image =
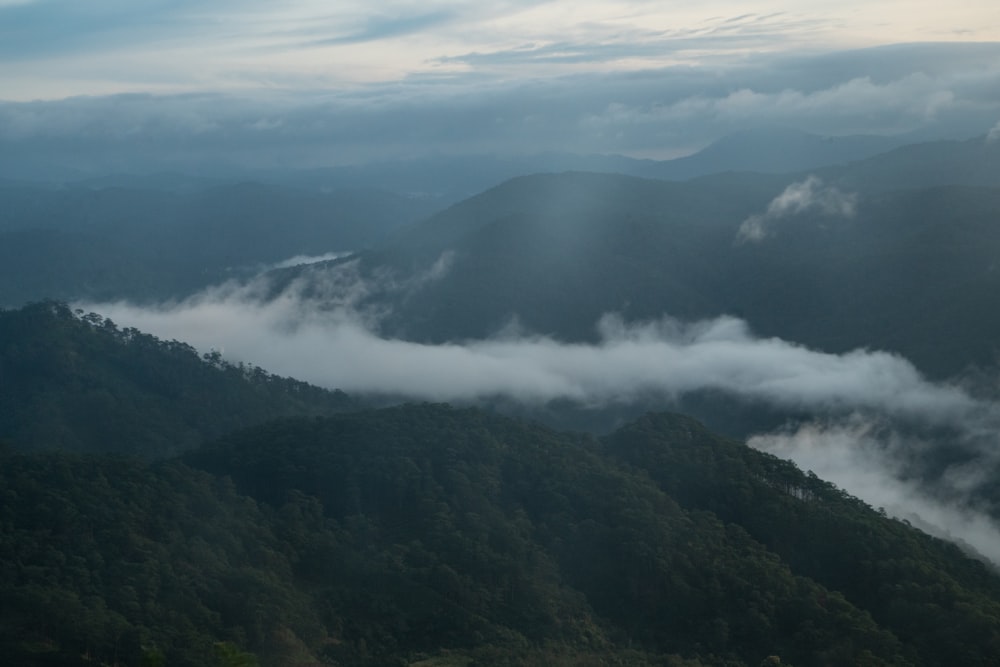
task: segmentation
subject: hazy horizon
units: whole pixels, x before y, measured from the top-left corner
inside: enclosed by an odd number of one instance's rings
[[[923,138],[966,138],[987,133],[1000,123],[1000,11],[984,0],[945,8],[927,3],[758,3],[718,2],[702,3],[510,2],[488,5],[466,2],[347,4],[234,2],[121,4],[103,1],[81,5],[60,0],[4,0],[0,5],[0,150],[9,162],[67,164],[94,173],[217,164],[283,168],[352,164],[454,154],[597,153],[664,159],[690,154],[735,131],[764,127],[788,127],[824,136],[871,135]]]

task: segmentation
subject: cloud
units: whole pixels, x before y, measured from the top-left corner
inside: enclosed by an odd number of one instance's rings
[[[304,265],[312,264],[334,260],[349,256],[353,253],[348,252],[332,252],[319,255],[297,255],[264,268],[267,270],[274,269],[287,268]]]
[[[988,143],[1000,140],[1000,121],[998,121],[996,125],[994,125],[988,133],[986,140]]]
[[[301,43],[300,47],[309,48],[323,46],[345,44],[356,44],[412,34],[449,22],[458,16],[455,12],[442,10],[400,17],[390,17],[386,16],[370,17],[365,20],[363,26],[357,31],[346,35]]]
[[[567,343],[545,336],[509,333],[486,339],[434,345],[381,337],[378,333],[379,312],[364,310],[368,295],[390,291],[402,298],[447,273],[451,257],[446,254],[425,272],[405,279],[386,273],[363,279],[356,260],[317,265],[275,294],[275,285],[263,277],[246,284],[231,283],[205,291],[181,302],[150,308],[123,303],[78,304],[127,325],[167,338],[183,340],[202,350],[224,347],[231,359],[256,364],[274,372],[349,391],[402,394],[421,399],[459,401],[502,395],[530,403],[567,398],[590,406],[628,401],[647,394],[674,396],[696,391],[716,390],[786,408],[841,412],[876,411],[920,422],[949,422],[980,413],[984,407],[958,387],[929,383],[906,360],[888,353],[859,350],[840,355],[819,352],[775,338],[761,339],[752,335],[744,321],[730,317],[685,324],[667,317],[653,322],[628,323],[611,313],[596,323],[601,341],[593,344]]]
[[[1000,463],[1000,407],[955,384],[928,382],[907,360],[885,352],[857,350],[842,354],[822,353],[781,339],[755,337],[742,320],[728,316],[689,324],[666,316],[656,321],[628,322],[611,313],[597,321],[598,342],[569,343],[509,326],[490,338],[430,345],[379,335],[379,324],[388,313],[368,305],[373,294],[391,293],[402,300],[448,273],[452,257],[445,254],[424,271],[405,278],[386,271],[364,276],[357,258],[312,264],[288,283],[270,273],[246,283],[229,282],[180,301],[145,307],[123,302],[73,304],[165,339],[183,340],[201,351],[223,350],[226,360],[258,365],[271,372],[354,393],[462,403],[499,398],[532,406],[565,399],[589,408],[656,400],[666,404],[693,392],[721,392],[767,408],[814,416],[818,421],[751,438],[749,445],[790,459],[870,503],[949,538],[967,542],[1000,565],[1000,535],[986,508],[974,501]],[[949,452],[950,466],[935,470],[936,453]],[[802,198],[790,194],[782,205],[794,209]]]
[[[933,445],[916,437],[903,435],[885,423],[856,416],[842,420],[807,424],[782,432],[755,436],[748,441],[749,446],[793,461],[797,466],[839,486],[874,507],[883,508],[890,515],[908,521],[932,534],[967,545],[1000,566],[1000,527],[991,516],[991,508],[975,498],[974,492],[982,486],[995,471],[994,467],[977,458],[948,466],[940,472],[934,484],[921,483],[906,466],[913,461],[915,451],[925,450]]]
[[[791,184],[779,195],[771,201],[765,213],[752,215],[742,222],[737,233],[737,242],[758,242],[774,233],[774,229],[781,220],[807,212],[815,212],[824,216],[848,218],[855,216],[858,195],[844,193],[832,186],[824,186],[821,179],[812,175],[802,181]]]
[[[673,157],[695,151],[727,133],[781,125],[821,135],[896,134],[920,130],[923,136],[965,138],[985,134],[1000,114],[1000,45],[926,46],[919,48],[849,52],[817,57],[758,55],[710,66],[680,66],[624,72],[588,71],[553,77],[517,77],[483,68],[437,71],[390,82],[343,87],[320,72],[228,70],[234,90],[183,94],[139,94],[81,97],[54,101],[0,102],[0,160],[12,172],[25,162],[67,164],[88,172],[191,170],[207,164],[255,167],[338,165],[441,154],[572,152],[633,154],[644,157]],[[0,79],[38,80],[29,66],[5,72],[0,62]],[[613,50],[617,41],[598,48]],[[174,80],[160,80],[170,90]]]
[[[772,50],[785,42],[794,34],[820,22],[814,20],[792,19],[779,12],[765,16],[750,14],[728,18],[715,17],[690,27],[663,29],[636,26],[618,27],[612,31],[595,29],[601,35],[596,40],[594,34],[584,31],[579,40],[549,39],[538,42],[526,42],[514,47],[490,51],[478,51],[439,57],[435,62],[448,63],[461,63],[477,67],[553,64],[591,64],[636,61],[662,62],[666,58],[691,58],[713,51],[725,53],[747,49]]]
[[[995,122],[1000,96],[1000,69],[986,53],[998,45],[984,46],[983,50],[942,45],[857,50],[809,57],[765,55],[747,59],[740,67],[720,63],[717,67],[719,88],[707,85],[708,78],[702,80],[703,89],[678,85],[658,87],[656,95],[643,99],[617,98],[598,111],[585,114],[584,124],[596,131],[648,137],[671,127],[699,128],[710,125],[727,132],[768,124],[789,126],[821,135],[896,134],[934,129],[932,133],[959,138],[975,137]]]

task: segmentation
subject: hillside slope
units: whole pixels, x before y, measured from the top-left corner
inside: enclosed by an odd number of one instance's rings
[[[878,192],[854,192],[808,177],[731,175],[726,180],[681,184],[586,173],[519,177],[413,226],[361,257],[362,276],[392,273],[404,280],[446,260],[447,273],[404,294],[372,292],[367,305],[390,313],[383,320],[384,333],[413,340],[439,342],[491,336],[515,318],[527,330],[570,340],[595,340],[597,322],[604,313],[618,313],[628,321],[656,319],[668,315],[689,321],[731,314],[743,318],[759,336],[775,336],[834,353],[865,346],[900,353],[933,377],[950,376],[970,366],[994,363],[1000,323],[991,304],[1000,284],[994,260],[998,252],[997,213],[1000,209],[1000,188],[953,185]],[[825,210],[821,204],[773,204],[793,198],[843,201],[843,209]],[[746,240],[743,231],[748,220],[762,227],[761,238]],[[323,281],[323,265],[299,273]]]
[[[226,364],[216,356],[201,358],[193,348],[177,341],[163,341],[133,329],[120,329],[112,322],[95,315],[74,314],[64,305],[48,302],[0,313],[0,437],[19,449],[57,449],[87,452],[121,452],[145,458],[165,458],[237,428],[280,416],[330,414],[356,405],[344,393],[327,391],[297,381],[273,376],[258,368]]]
[[[240,183],[180,191],[119,187],[93,189],[81,186],[58,188],[7,185],[0,188],[0,306],[17,306],[35,300],[117,299],[160,300],[184,295],[202,287],[259,271],[261,267],[297,256],[353,251],[373,244],[396,226],[418,220],[434,210],[434,203],[375,190],[345,190],[327,193],[252,183]]]
[[[4,576],[0,578],[0,650],[27,665],[60,664],[81,652],[101,661],[166,659],[169,665],[221,665],[225,655],[254,654],[263,665],[400,665],[430,659],[440,664],[525,665],[758,665],[771,654],[799,667],[838,664],[887,665],[990,664],[1000,645],[1000,579],[953,547],[892,520],[788,464],[715,436],[687,418],[664,414],[648,416],[601,441],[482,413],[436,405],[414,405],[322,418],[294,418],[242,430],[174,461],[145,468],[125,461],[61,454],[2,454],[0,540]]]

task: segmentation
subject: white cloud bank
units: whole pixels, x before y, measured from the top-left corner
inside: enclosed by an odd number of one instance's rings
[[[375,280],[361,280],[355,260],[314,267],[274,298],[267,279],[212,288],[178,303],[145,308],[124,302],[74,305],[163,338],[186,341],[201,351],[222,350],[227,360],[259,365],[268,371],[355,393],[381,393],[424,400],[464,402],[500,396],[530,404],[565,398],[592,407],[660,395],[666,401],[694,391],[720,391],[773,408],[809,413],[830,422],[751,438],[750,445],[788,458],[868,502],[903,518],[917,517],[940,534],[963,540],[1000,565],[1000,533],[985,512],[969,503],[973,492],[983,483],[982,472],[996,469],[1000,409],[955,385],[927,382],[907,360],[884,352],[857,350],[836,356],[778,339],[754,337],[745,322],[729,316],[688,324],[666,317],[654,322],[627,323],[612,313],[598,321],[599,340],[595,343],[568,343],[545,336],[524,334],[511,327],[491,338],[433,345],[385,337],[377,333],[379,316],[362,306],[369,295],[385,289],[402,295],[447,272],[447,255],[428,271],[407,281],[384,275]],[[933,445],[898,433],[929,433],[935,430],[948,432],[951,443],[970,453],[976,463],[947,469],[929,488],[905,478],[904,462],[914,462]],[[785,198],[791,209],[801,204],[795,194]],[[902,429],[873,427],[877,423],[894,424]]]
[[[755,338],[742,320],[727,316],[687,325],[667,317],[655,322],[627,323],[610,313],[598,322],[599,343],[567,343],[545,336],[504,334],[488,339],[433,345],[382,337],[376,333],[372,317],[354,310],[358,302],[374,289],[357,279],[350,262],[326,271],[322,305],[302,294],[306,283],[294,284],[274,300],[260,298],[268,291],[262,282],[213,288],[184,301],[149,309],[124,302],[76,305],[166,339],[184,340],[202,351],[225,348],[227,358],[259,365],[270,371],[350,392],[404,394],[418,399],[460,401],[503,395],[528,403],[568,398],[589,405],[620,403],[651,393],[672,396],[703,390],[719,390],[784,408],[828,411],[877,410],[904,418],[935,422],[965,418],[984,407],[958,388],[926,382],[909,362],[892,354],[859,350],[842,355],[819,352],[775,338]]]
[[[849,218],[856,214],[857,198],[856,194],[844,193],[832,186],[826,186],[817,176],[810,176],[803,181],[791,184],[779,195],[771,201],[765,213],[752,215],[742,222],[737,233],[737,242],[758,242],[775,233],[776,226],[783,220],[802,213],[813,212],[826,216]]]
[[[998,121],[996,125],[993,126],[987,135],[987,143],[988,143],[1000,140],[1000,121]]]
[[[747,54],[735,62],[714,60],[695,66],[643,66],[629,72],[610,72],[575,63],[572,75],[541,74],[546,65],[509,63],[503,49],[475,65],[456,62],[435,67],[458,68],[447,75],[428,73],[363,86],[334,84],[312,56],[310,72],[239,74],[240,83],[223,84],[205,76],[201,65],[191,68],[159,55],[156,61],[180,66],[182,78],[198,71],[199,84],[219,84],[178,94],[170,77],[157,76],[155,85],[121,89],[148,94],[111,94],[91,83],[91,70],[73,58],[73,66],[87,74],[75,80],[86,95],[55,99],[34,89],[46,84],[30,64],[10,57],[6,73],[0,55],[0,77],[6,84],[0,99],[0,160],[20,179],[26,163],[66,164],[89,173],[204,171],[211,166],[280,168],[340,165],[445,154],[535,154],[547,152],[622,154],[663,159],[689,154],[727,135],[748,130],[784,127],[824,136],[877,135],[908,141],[983,136],[1000,116],[1000,43],[920,44],[820,53],[813,50]],[[589,46],[595,58],[621,58],[636,66],[631,44],[615,56],[603,39]],[[18,79],[30,90],[15,96]],[[117,69],[123,58],[117,53],[110,57]],[[524,76],[510,76],[511,68],[523,69]],[[59,77],[68,76],[67,68],[54,68]]]
[[[297,255],[281,261],[265,268],[271,269],[290,268],[292,267],[334,260],[351,255],[351,252],[331,252],[320,255]]]

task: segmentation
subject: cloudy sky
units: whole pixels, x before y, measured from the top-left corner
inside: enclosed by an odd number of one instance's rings
[[[950,136],[985,134],[1000,120],[1000,5],[990,0],[945,3],[922,0],[707,1],[703,2],[512,0],[484,3],[455,0],[353,2],[230,0],[0,0],[0,147],[10,153],[197,150],[211,156],[313,165],[418,156],[432,152],[523,152],[553,150],[671,157],[690,152],[725,134],[762,125],[784,125],[822,134],[930,132]]]

